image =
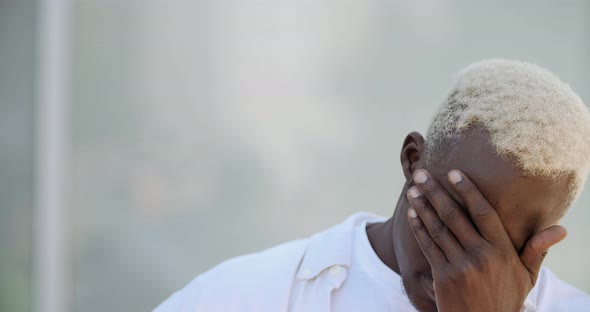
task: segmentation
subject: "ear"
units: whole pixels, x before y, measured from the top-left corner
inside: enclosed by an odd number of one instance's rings
[[[401,152],[400,157],[403,173],[407,180],[411,180],[415,170],[419,169],[418,164],[422,159],[423,161],[425,146],[425,141],[422,135],[418,132],[410,132],[406,137],[403,143]]]

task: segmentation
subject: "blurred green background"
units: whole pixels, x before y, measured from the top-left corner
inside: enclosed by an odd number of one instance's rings
[[[44,287],[37,282],[38,248],[44,240],[36,234],[39,214],[35,199],[39,152],[39,89],[39,69],[45,52],[39,44],[40,37],[48,36],[41,22],[53,3],[70,3],[64,49],[68,52],[65,76],[68,115],[63,152],[67,156],[64,206],[65,273],[59,282],[68,311],[148,311],[200,273],[224,259],[308,235],[342,221],[345,217],[360,210],[391,216],[403,183],[398,155],[405,133],[414,130],[424,132],[434,111],[446,93],[454,74],[463,66],[484,58],[501,57],[531,61],[550,69],[571,85],[586,102],[590,101],[590,1],[512,1],[477,3],[470,1],[338,1],[134,0],[0,1],[0,311],[45,311],[32,303]],[[590,254],[585,240],[590,234],[590,193],[585,191],[562,223],[570,230],[567,240],[551,250],[546,263],[559,277],[590,293],[590,275],[586,269]]]

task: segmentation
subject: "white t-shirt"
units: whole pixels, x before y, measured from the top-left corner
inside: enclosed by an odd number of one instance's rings
[[[381,222],[386,218],[367,213],[356,213],[341,223],[309,238],[290,242],[256,253],[230,259],[201,274],[182,289],[176,292],[154,310],[158,312],[202,312],[206,311],[223,312],[320,312],[387,311],[416,312],[403,291],[400,277],[381,262],[369,243],[365,229],[366,223]],[[560,280],[548,269],[542,268],[535,286],[524,302],[522,311],[533,312],[590,311],[590,296]]]
[[[350,268],[348,272],[348,277],[339,290],[333,293],[333,299],[332,303],[333,311],[386,311],[415,312],[416,310],[412,305],[404,291],[401,277],[394,271],[384,264],[375,252],[370,244],[366,230],[367,221],[354,227],[352,242],[352,259]]]

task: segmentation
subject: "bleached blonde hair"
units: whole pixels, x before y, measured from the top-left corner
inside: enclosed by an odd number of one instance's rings
[[[499,155],[508,157],[516,162],[520,171],[525,175],[553,178],[566,176],[570,178],[570,195],[566,203],[569,207],[577,197],[586,179],[590,165],[590,113],[582,101],[569,86],[549,71],[533,64],[517,61],[495,59],[474,63],[460,72],[448,96],[433,119],[426,136],[426,160],[430,161],[443,154],[446,147],[459,139],[466,130],[474,127],[483,128],[488,132],[491,143]]]

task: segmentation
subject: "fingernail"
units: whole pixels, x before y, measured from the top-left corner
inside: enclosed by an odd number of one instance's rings
[[[416,187],[410,189],[410,195],[412,198],[416,198],[420,197],[421,193]]]
[[[417,216],[417,214],[415,210],[411,207],[408,210],[408,216],[412,218],[416,218]]]
[[[457,172],[457,171],[454,170],[450,171],[448,177],[449,175],[449,180],[454,184],[455,184],[459,183],[462,179],[461,175]]]
[[[414,177],[414,181],[419,184],[426,182],[427,180],[428,179],[426,174],[423,171],[419,171],[415,173]]]

